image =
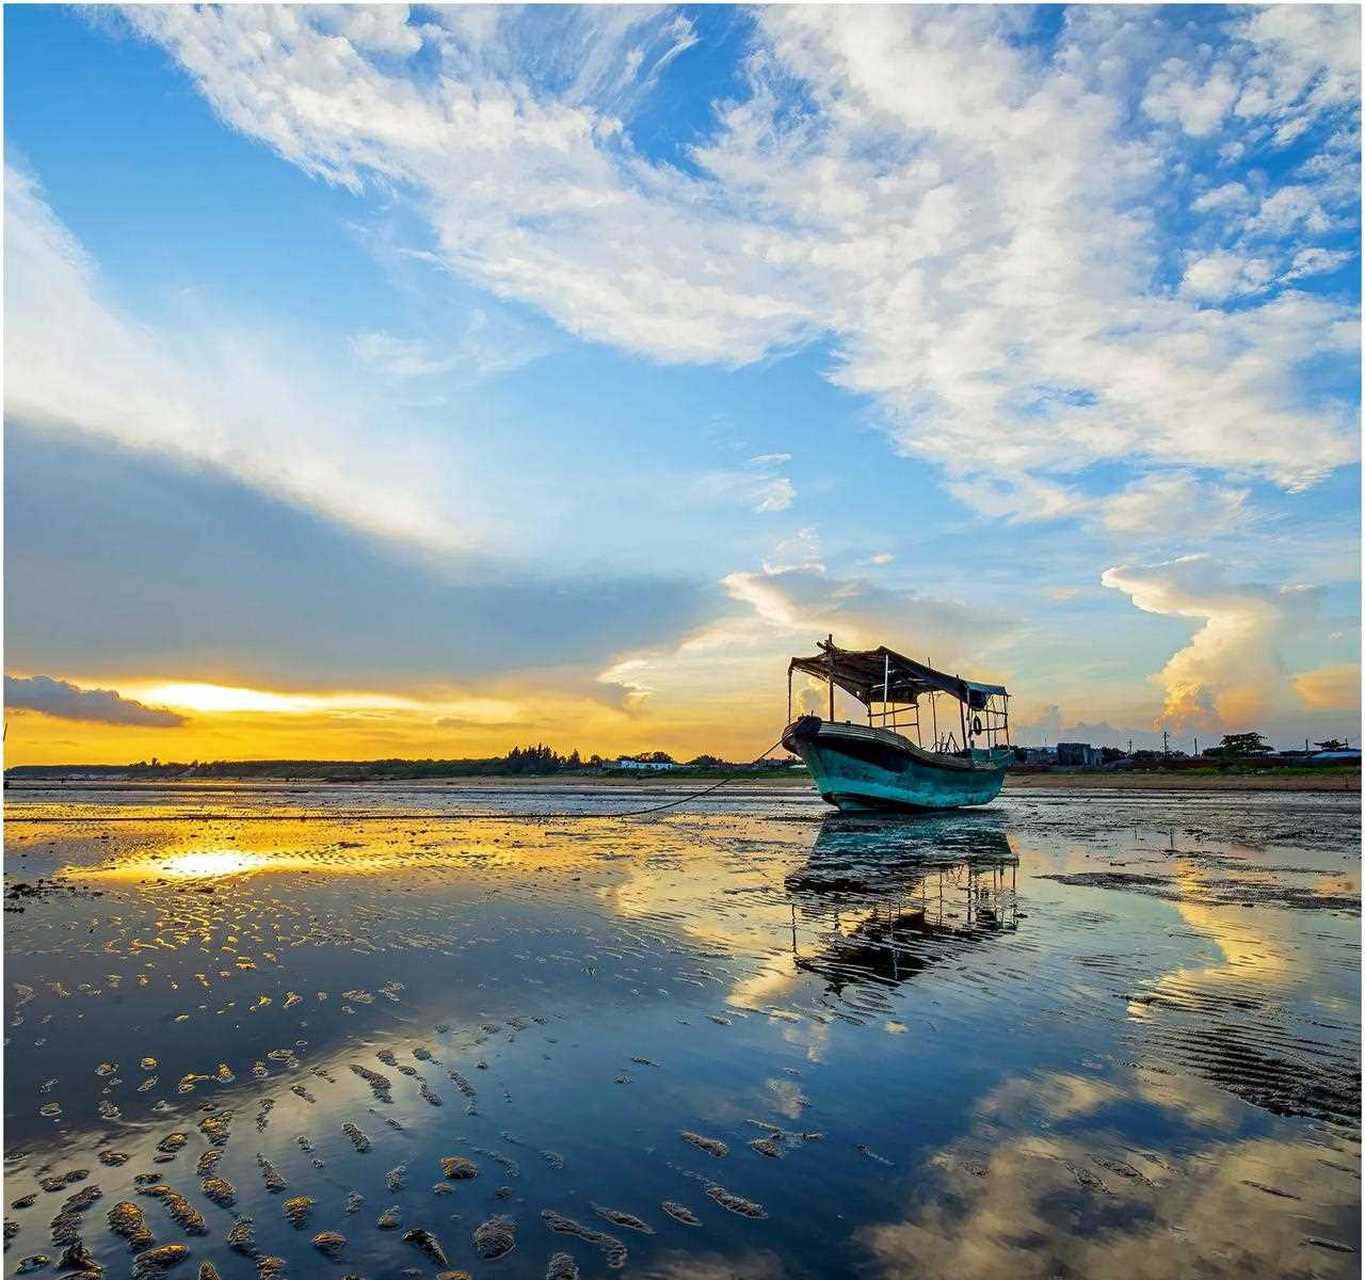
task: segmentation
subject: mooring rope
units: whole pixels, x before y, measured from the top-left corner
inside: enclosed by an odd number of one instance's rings
[[[235,814],[191,813],[144,815],[77,816],[73,815],[5,816],[5,824],[150,822],[179,821],[309,821],[332,819],[339,821],[448,821],[481,820],[513,822],[607,820],[641,817],[673,809],[717,791],[723,786],[744,776],[744,770],[760,763],[783,741],[779,739],[747,765],[705,788],[663,803],[632,810],[605,813],[553,812],[520,813],[500,811],[437,813],[320,812],[305,814]]]
[[[623,817],[637,817],[674,808],[714,792],[731,781],[744,775],[737,771],[726,776],[711,786],[664,804],[631,811],[600,816],[616,818]],[[758,764],[782,743],[780,738],[762,752],[762,754],[744,767],[749,768]]]

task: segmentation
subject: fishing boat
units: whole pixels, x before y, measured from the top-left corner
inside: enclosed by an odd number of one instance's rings
[[[999,794],[1013,752],[1009,744],[1007,689],[950,674],[882,646],[868,651],[837,648],[831,634],[814,657],[792,657],[788,672],[788,722],[782,744],[805,763],[823,799],[843,811],[928,811],[987,804]],[[810,713],[792,718],[792,679],[798,671],[828,684],[828,719]],[[867,724],[835,720],[835,689],[841,689],[867,708]]]

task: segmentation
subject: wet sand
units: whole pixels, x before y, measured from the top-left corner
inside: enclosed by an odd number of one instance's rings
[[[118,1275],[336,1275],[631,1275],[681,1277],[1174,1275],[1339,1277],[1360,1271],[1359,809],[1355,796],[1305,793],[1078,793],[1065,784],[1016,789],[981,812],[885,823],[834,817],[803,788],[746,786],[649,821],[610,817],[660,787],[411,785],[23,789],[6,796],[5,1274],[52,1273],[63,1254]]]

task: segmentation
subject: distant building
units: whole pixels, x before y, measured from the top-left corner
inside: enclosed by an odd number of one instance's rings
[[[1058,742],[1056,750],[1056,758],[1058,766],[1069,767],[1098,768],[1103,762],[1102,750],[1085,743],[1064,743]]]
[[[626,757],[621,757],[608,766],[613,769],[643,771],[667,771],[680,767],[673,761],[642,760]]]

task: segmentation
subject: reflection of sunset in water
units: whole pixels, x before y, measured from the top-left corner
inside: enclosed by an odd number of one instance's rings
[[[1221,1258],[1238,1257],[1242,1274],[1347,1275],[1352,1255],[1293,1244],[1306,1232],[1351,1247],[1358,1036],[1355,919],[1257,901],[1254,911],[1213,898],[1291,882],[1301,861],[1336,895],[1356,816],[1343,808],[1329,856],[1216,836],[1255,824],[1244,803],[1199,814],[1201,853],[1183,856],[1169,836],[1175,805],[1107,817],[1082,796],[1003,803],[974,818],[893,823],[826,821],[816,801],[737,796],[649,823],[607,817],[620,792],[579,796],[592,817],[461,818],[456,806],[561,809],[567,799],[532,787],[495,793],[282,785],[274,788],[160,788],[106,800],[60,793],[11,805],[7,872],[48,885],[7,918],[7,1185],[14,1201],[69,1165],[98,1170],[103,1202],[145,1204],[133,1177],[151,1168],[206,1217],[210,1234],[188,1240],[195,1257],[232,1269],[225,1210],[201,1194],[201,1159],[231,1186],[264,1254],[287,1259],[290,1274],[315,1274],[314,1231],[337,1231],[356,1274],[389,1274],[412,1262],[411,1245],[374,1225],[386,1206],[437,1235],[454,1269],[477,1270],[474,1228],[506,1215],[523,1239],[503,1267],[509,1280],[544,1276],[543,1208],[596,1228],[605,1209],[647,1222],[623,1241],[637,1274],[701,1274],[700,1246],[721,1275],[750,1274],[755,1248],[773,1261],[764,1274],[1004,1275],[1219,1270]],[[49,1248],[51,1199],[16,1209],[15,1260]],[[458,1188],[462,1226],[450,1227],[439,1158],[467,1154],[482,1175]],[[285,1221],[258,1157],[312,1205],[307,1231]],[[127,1252],[94,1211],[81,1224],[88,1247],[118,1264]],[[729,1211],[707,1191],[713,1177],[752,1211]],[[670,1226],[663,1200],[693,1212],[703,1227]],[[726,1145],[724,1161],[681,1139],[683,1130]],[[151,1196],[159,1242],[179,1235]],[[1218,1215],[1257,1221],[1234,1240]]]
[[[261,855],[234,849],[207,849],[187,852],[156,860],[155,867],[163,875],[192,878],[228,876],[258,869],[268,864],[268,859]]]

